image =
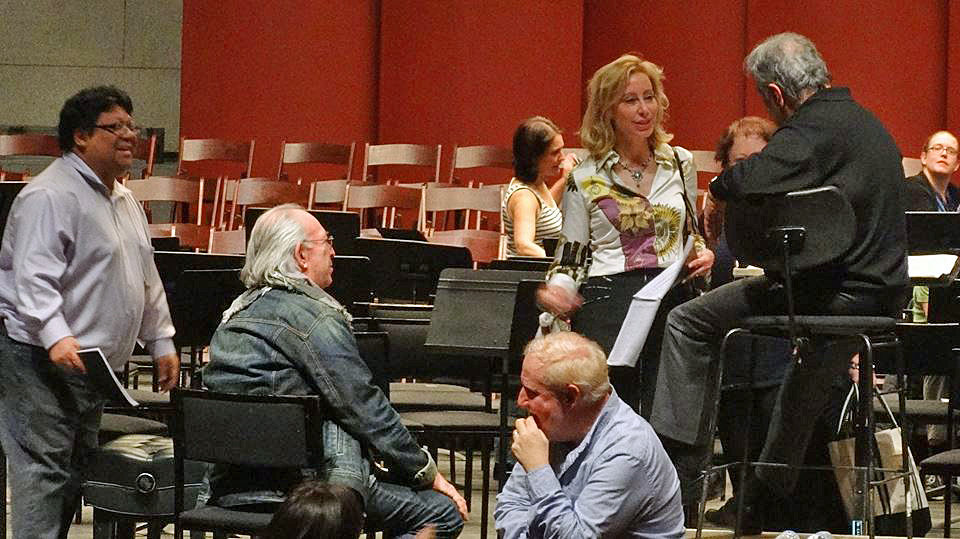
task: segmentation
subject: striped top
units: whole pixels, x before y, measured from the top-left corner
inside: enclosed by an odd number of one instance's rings
[[[501,209],[501,214],[507,238],[506,255],[511,256],[518,256],[514,242],[514,229],[513,218],[508,207],[510,197],[517,191],[523,189],[530,190],[536,197],[540,205],[540,210],[537,215],[534,241],[538,246],[543,247],[543,239],[559,238],[562,227],[562,214],[560,209],[552,200],[547,203],[533,188],[514,177],[509,184],[504,194]]]

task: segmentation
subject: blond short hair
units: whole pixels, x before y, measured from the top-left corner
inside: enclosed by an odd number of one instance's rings
[[[587,404],[595,403],[609,393],[610,387],[605,353],[597,343],[574,332],[554,332],[530,341],[524,349],[524,357],[535,357],[543,363],[543,378],[541,382],[555,394],[559,396],[568,384],[577,385]]]
[[[579,133],[582,145],[589,150],[595,158],[600,158],[615,147],[616,138],[612,123],[612,111],[619,101],[631,76],[636,73],[646,74],[650,79],[658,104],[655,130],[651,136],[654,148],[673,139],[673,135],[666,132],[664,124],[668,117],[669,102],[663,87],[664,74],[660,67],[633,54],[625,54],[596,71],[587,84],[588,102]]]

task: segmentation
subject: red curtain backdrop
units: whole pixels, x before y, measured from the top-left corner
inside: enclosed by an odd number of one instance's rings
[[[579,145],[575,132],[579,128],[582,90],[581,55],[583,8],[580,0],[557,0],[549,2],[531,2],[508,0],[464,1],[434,0],[382,0],[379,101],[379,143],[442,143],[445,156],[441,175],[449,177],[449,162],[454,145],[511,145],[512,133],[521,120],[532,115],[547,115],[565,131],[568,146]],[[471,173],[464,171],[461,180],[468,180]],[[501,182],[510,177],[499,171]]]
[[[445,156],[441,176],[449,175],[449,156],[454,144],[508,144],[517,122],[535,113],[552,117],[565,131],[569,147],[579,145],[575,132],[582,116],[585,82],[597,68],[623,52],[634,51],[664,67],[675,143],[691,149],[711,149],[727,124],[745,114],[766,115],[751,82],[742,72],[742,59],[754,44],[774,33],[790,30],[808,35],[817,43],[839,85],[850,86],[856,99],[876,113],[894,135],[904,155],[915,156],[927,134],[941,128],[960,131],[960,73],[947,67],[960,58],[960,2],[877,0],[867,5],[857,0],[813,0],[796,6],[752,0],[717,2],[630,0],[560,0],[548,3],[513,0],[371,0],[306,3],[287,0],[209,2],[184,0],[181,112],[181,132],[187,137],[257,138],[254,174],[274,175],[281,139],[337,142],[414,143],[443,144]]]
[[[252,175],[275,176],[280,156],[280,141],[318,141],[346,144],[374,140],[377,135],[377,62],[378,2],[374,0],[325,0],[319,3],[290,0],[228,0],[221,2],[185,0],[183,10],[183,38],[181,80],[181,135],[191,138],[257,139]]]

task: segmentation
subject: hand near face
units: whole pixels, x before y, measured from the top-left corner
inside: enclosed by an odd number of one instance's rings
[[[86,372],[85,367],[77,352],[79,349],[79,342],[72,336],[67,336],[58,341],[48,350],[48,354],[51,361],[61,367],[69,369],[74,369],[82,372]]]
[[[572,153],[565,153],[560,168],[561,170],[558,178],[564,181],[571,171],[577,166],[578,162],[577,156]]]
[[[432,486],[433,490],[441,493],[451,498],[454,502],[457,508],[464,520],[468,520],[468,513],[466,501],[457,490],[455,486],[445,479],[440,472],[437,472]]]
[[[532,417],[516,419],[512,440],[511,448],[514,455],[527,472],[549,465],[549,442],[546,436],[540,429]]]

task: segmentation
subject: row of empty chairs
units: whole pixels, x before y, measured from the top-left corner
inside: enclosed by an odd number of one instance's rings
[[[51,160],[61,155],[58,138],[54,135],[40,134],[0,134],[0,157],[20,156],[27,157],[46,157]],[[145,138],[139,138],[133,150],[133,158],[144,163],[141,176],[146,177],[153,175],[153,171],[156,158],[156,134]],[[0,181],[27,181],[31,176],[30,172],[12,172],[5,170],[0,162]]]

